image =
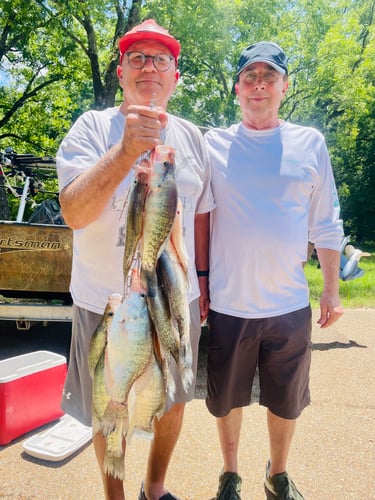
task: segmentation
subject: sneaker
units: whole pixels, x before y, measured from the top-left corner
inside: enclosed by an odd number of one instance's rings
[[[241,500],[241,489],[242,479],[237,473],[233,472],[223,472],[219,478],[219,486],[216,495],[213,500]]]
[[[179,500],[178,498],[173,495],[169,492],[168,492],[158,499],[160,500]],[[140,492],[139,495],[138,500],[147,500],[147,498],[144,491],[144,486],[142,481]]]
[[[268,461],[266,469],[266,475],[264,483],[264,486],[267,500],[304,500],[304,498],[300,492],[299,492],[294,483],[289,476],[287,472],[280,473],[270,477],[269,473],[270,465],[270,461]]]

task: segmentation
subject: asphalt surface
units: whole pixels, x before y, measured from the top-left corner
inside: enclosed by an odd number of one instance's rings
[[[316,325],[317,311],[314,311],[313,346],[311,376],[312,403],[303,413],[299,420],[289,459],[288,471],[306,499],[319,500],[375,499],[375,388],[375,309],[347,310],[338,323],[329,329],[323,331]],[[6,446],[0,446],[0,499],[16,500],[86,500],[103,499],[102,488],[92,445],[88,444],[74,455],[60,462],[49,462],[31,457],[23,451],[22,444],[27,438],[51,427],[51,423],[16,439]],[[214,420],[205,407],[205,378],[204,365],[206,350],[206,331],[201,340],[199,377],[196,397],[186,408],[184,425],[167,477],[167,487],[182,500],[207,500],[214,496],[222,463]],[[264,500],[263,481],[265,464],[268,457],[268,447],[266,423],[266,410],[255,402],[245,409],[240,450],[241,475],[243,479],[242,500]],[[10,322],[0,322],[0,359],[37,350],[49,350],[68,356],[70,335],[70,324],[66,323],[33,326],[29,331],[19,333]],[[140,484],[144,475],[149,441],[134,438],[127,452],[125,485],[128,500],[137,500]]]

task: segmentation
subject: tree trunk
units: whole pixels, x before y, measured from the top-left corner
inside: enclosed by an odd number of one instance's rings
[[[10,218],[10,214],[6,191],[3,174],[0,171],[0,220],[9,220]]]

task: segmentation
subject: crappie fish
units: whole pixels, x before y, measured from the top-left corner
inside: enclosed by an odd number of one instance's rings
[[[127,437],[127,443],[130,443],[133,433],[137,435],[141,435],[145,437],[153,438],[153,429],[152,424],[154,417],[160,418],[164,413],[166,402],[166,394],[165,381],[162,369],[157,362],[153,353],[150,367],[146,376],[141,377],[134,383],[134,403],[133,407],[129,404],[129,427]]]
[[[120,304],[123,297],[119,294],[111,294],[109,298],[101,321],[94,333],[91,339],[88,355],[88,367],[91,378],[93,378],[95,368],[101,355],[104,351],[107,339],[107,334],[111,324],[115,310]]]
[[[161,253],[166,241],[170,234],[176,213],[178,198],[177,184],[175,178],[175,166],[174,164],[175,152],[174,148],[164,145],[158,145],[151,153],[150,161],[151,169],[150,185],[148,195],[145,202],[143,232],[141,246],[141,261],[142,265],[141,272],[142,279],[147,289],[147,294],[152,295],[155,291],[157,285],[155,272],[157,260]]]
[[[149,162],[143,160],[141,165],[136,165],[134,180],[129,192],[126,225],[125,244],[123,265],[124,269],[124,280],[128,276],[135,253],[143,231],[143,218],[145,201],[148,192],[151,172]]]
[[[190,311],[187,297],[188,283],[187,275],[180,264],[176,253],[171,243],[168,243],[160,256],[158,262],[157,272],[166,295],[172,321],[176,324],[179,336],[179,350],[178,359],[174,356],[180,372],[183,386],[186,392],[187,392],[194,378],[192,370],[192,352],[190,340]]]
[[[133,272],[132,284],[129,292],[115,312],[108,334],[104,372],[106,386],[110,396],[110,400],[107,406],[101,422],[102,433],[107,437],[112,433],[125,438],[127,431],[127,421],[128,417],[127,400],[129,392],[136,379],[144,373],[150,363],[153,348],[152,344],[150,320],[145,293],[140,284],[139,278]],[[110,450],[107,443],[107,455],[112,456],[120,456],[122,452],[122,440],[119,439]]]

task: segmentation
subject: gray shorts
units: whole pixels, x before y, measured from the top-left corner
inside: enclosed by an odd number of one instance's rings
[[[232,409],[249,405],[251,401],[252,386],[257,366],[259,371],[260,394],[259,403],[269,408],[275,415],[288,419],[295,419],[310,402],[309,375],[311,360],[311,308],[309,307],[287,314],[275,317],[262,319],[246,319],[225,315],[211,310],[208,319],[209,330],[207,368],[207,394],[206,403],[209,410],[215,417],[222,417],[228,414]]]
[[[68,370],[64,388],[61,407],[63,411],[71,415],[85,425],[91,426],[92,381],[89,373],[87,360],[91,337],[103,316],[73,305],[72,334]],[[193,356],[193,366],[194,380],[192,385],[187,394],[183,389],[177,366],[172,358],[170,365],[170,370],[176,384],[176,392],[173,402],[168,398],[166,411],[175,403],[185,403],[191,401],[194,397],[196,378],[200,335],[201,331],[199,305],[198,298],[190,304],[190,333]]]

